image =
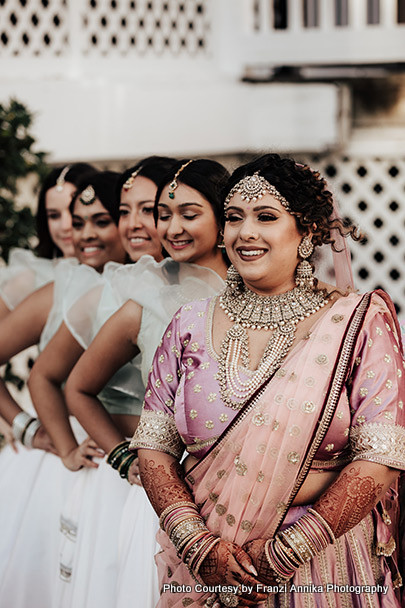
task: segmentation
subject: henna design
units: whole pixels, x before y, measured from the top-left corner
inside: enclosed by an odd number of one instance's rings
[[[168,468],[162,464],[158,464],[153,460],[142,459],[140,463],[140,468],[142,483],[152,505],[158,515],[168,506],[173,503],[186,500],[194,502],[191,494],[183,481],[183,476],[180,464],[177,462],[172,462]]]
[[[378,501],[383,488],[383,483],[377,484],[374,478],[370,476],[360,476],[360,468],[351,467],[348,471],[342,472],[332,485],[327,489],[315,503],[313,507],[326,521],[331,527],[336,537],[340,536],[348,531],[356,525],[368,514]]]
[[[265,553],[265,548],[266,539],[257,539],[247,543],[242,547],[249,555],[258,573],[258,580],[265,585],[272,585],[276,584],[274,571],[271,568]]]

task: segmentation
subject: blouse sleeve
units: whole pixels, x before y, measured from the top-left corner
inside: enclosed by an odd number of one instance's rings
[[[350,382],[350,402],[352,418],[349,436],[352,460],[366,460],[398,469],[405,469],[405,427],[404,404],[405,391],[404,380],[404,364],[400,343],[401,337],[398,333],[396,323],[387,305],[381,297],[374,294],[359,338],[354,356],[354,366]]]
[[[8,265],[0,270],[0,295],[9,310],[13,310],[19,303],[29,295],[44,285],[54,280],[55,267],[56,263],[52,260],[37,257],[32,251],[21,249],[15,249],[11,251]]]
[[[131,449],[144,448],[160,451],[171,455],[178,459],[182,456],[185,446],[178,432],[174,418],[176,393],[179,387],[179,380],[181,376],[181,355],[183,348],[180,337],[179,325],[180,311],[175,316],[165,331],[154,356],[152,367],[149,374],[143,410],[140,421],[130,446]]]

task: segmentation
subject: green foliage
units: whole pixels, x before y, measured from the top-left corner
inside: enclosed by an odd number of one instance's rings
[[[14,247],[29,247],[31,237],[35,234],[35,223],[31,209],[27,206],[17,209],[14,204],[14,198],[18,191],[18,180],[32,174],[36,175],[39,180],[43,178],[47,171],[47,166],[45,161],[46,153],[32,151],[35,140],[29,132],[32,122],[32,115],[24,105],[13,99],[6,105],[0,104],[0,256],[7,262],[10,250]]]
[[[35,220],[30,207],[26,206],[16,209],[14,199],[18,191],[18,180],[33,173],[37,178],[37,184],[46,174],[48,170],[45,160],[46,154],[42,152],[34,152],[32,149],[36,141],[29,132],[32,122],[32,115],[24,105],[11,98],[7,106],[0,104],[0,256],[7,263],[10,250],[15,247],[29,248],[31,237],[35,235]],[[13,371],[11,364],[7,364],[4,374],[4,379],[21,389],[24,383]]]

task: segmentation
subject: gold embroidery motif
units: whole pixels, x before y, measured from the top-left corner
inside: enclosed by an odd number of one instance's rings
[[[307,401],[302,404],[302,410],[307,413],[312,413],[315,409],[315,404],[311,401]]]
[[[194,371],[190,371],[187,375],[186,377],[188,381],[189,380],[192,379],[194,377],[195,373]]]
[[[391,329],[390,325],[386,322],[385,324],[388,331],[389,331],[390,333]]]
[[[405,468],[405,428],[395,424],[380,423],[372,422],[360,426],[356,425],[350,430],[350,443],[353,456],[353,460],[366,460],[383,464],[399,468]]]
[[[356,357],[355,361],[355,365],[358,366],[360,365],[361,361],[361,357]]]
[[[229,526],[233,526],[235,523],[235,518],[232,514],[228,514],[226,518],[226,521]]]
[[[366,419],[364,415],[360,415],[359,417],[358,415],[357,422],[361,424],[362,423],[364,423]]]
[[[276,431],[279,427],[280,426],[280,422],[278,420],[274,420],[272,427],[272,430]]]
[[[344,318],[344,316],[340,314],[336,314],[332,316],[332,320],[334,323],[338,323],[342,321]]]
[[[169,373],[169,374],[166,375],[166,380],[169,384],[170,383],[173,381],[173,375]]]
[[[253,523],[248,520],[243,520],[241,523],[241,527],[243,531],[250,532],[253,528]]]
[[[220,422],[224,422],[223,423],[227,421],[228,419],[228,415],[226,413],[222,413],[219,417]]]
[[[402,376],[402,370],[398,369],[397,370],[397,375],[400,379]]]
[[[398,407],[401,409],[403,409],[403,402],[401,399],[398,403]]]
[[[383,333],[380,327],[377,327],[376,329],[376,333],[381,336],[382,334],[383,336]]]
[[[277,378],[281,378],[285,377],[286,373],[287,373],[285,369],[281,368],[276,372],[275,377]]]
[[[161,386],[161,380],[159,379],[157,379],[155,383],[155,387],[158,388],[162,387]]]
[[[385,385],[387,389],[391,389],[393,385],[392,381],[389,379],[387,380]]]
[[[226,470],[223,469],[217,472],[217,477],[220,479],[226,475]]]
[[[201,385],[197,384],[196,384],[193,389],[194,393],[200,393],[202,389]]]
[[[390,363],[391,361],[391,356],[389,354],[385,354],[384,359],[384,360],[386,363]]]
[[[257,478],[257,482],[261,483],[264,480],[265,476],[263,472],[264,471],[259,471]]]
[[[215,443],[215,442],[218,438],[217,435],[206,440],[200,440],[197,438],[195,438],[195,443],[186,446],[186,449],[188,453],[193,453],[199,451],[204,448],[210,446]],[[213,454],[212,452],[213,457],[215,456],[214,452]]]
[[[334,445],[335,444],[332,443],[328,444],[325,448],[326,451],[332,451],[334,449]]]
[[[212,420],[207,420],[205,423],[205,425],[207,429],[211,429],[214,428],[214,424]]]
[[[369,370],[366,375],[366,376],[368,376],[366,377],[371,379],[375,377],[375,372],[371,370]]]
[[[208,402],[212,402],[216,400],[217,394],[211,392],[207,397]]]
[[[385,418],[391,420],[393,419],[393,416],[391,412],[385,412],[384,415]]]
[[[297,452],[291,451],[287,456],[287,460],[292,464],[297,464],[299,461],[299,455]]]
[[[185,311],[191,311],[192,309],[192,305],[185,305],[183,309]]]
[[[242,476],[246,475],[248,469],[246,464],[241,461],[239,457],[240,456],[236,456],[234,460],[235,468],[238,475]]]
[[[199,346],[198,342],[194,342],[192,343],[190,348],[192,352],[197,352],[199,350]]]
[[[163,354],[162,353],[159,357],[159,359],[158,359],[160,363],[163,363],[165,360],[165,358]]]
[[[295,425],[294,425],[290,428],[289,432],[290,436],[296,437],[297,436],[300,434],[300,430],[299,426]]]
[[[172,332],[173,331],[169,330],[166,335],[166,338],[170,338],[172,334]]]
[[[180,319],[181,315],[180,313],[177,313],[175,317],[176,319]]]
[[[148,398],[150,397],[152,393],[150,389],[149,388],[146,392],[145,397]]]
[[[376,405],[380,405],[382,402],[381,398],[377,396],[377,398],[376,396],[373,400]]]
[[[337,416],[337,417],[339,420],[343,418],[343,412],[339,411],[336,416]]]
[[[218,503],[215,508],[216,511],[219,516],[221,516],[225,514],[227,510],[227,507],[219,503]]]
[[[369,348],[370,347],[371,347],[373,343],[373,342],[372,338],[369,338],[367,343]]]
[[[204,318],[205,313],[204,311],[200,311],[197,313],[198,317],[202,318],[203,316]]]
[[[201,369],[205,370],[209,368],[210,366],[210,362],[203,362],[203,364],[202,362],[200,366],[201,368]]]
[[[361,387],[359,390],[360,396],[363,397],[367,396],[368,392],[368,389],[364,387]]]
[[[173,405],[173,400],[169,398],[165,402],[166,407],[167,407],[171,408]]]
[[[198,415],[197,411],[195,409],[191,409],[189,415],[191,419],[195,419]]]
[[[193,359],[190,357],[188,357],[186,361],[187,366],[189,366],[193,365]]]
[[[174,345],[171,347],[171,351],[178,357],[180,357],[180,352],[177,347],[178,346]]]
[[[183,342],[183,346],[186,347],[189,343],[189,339],[185,339]]]
[[[326,354],[320,354],[316,357],[315,362],[320,365],[324,365],[328,363],[328,358]]]
[[[184,450],[184,446],[176,427],[173,417],[161,411],[156,411],[144,410],[130,445],[130,449],[141,448],[152,449],[167,453],[179,460],[182,455]]]

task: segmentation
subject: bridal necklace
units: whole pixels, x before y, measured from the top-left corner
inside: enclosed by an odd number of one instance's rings
[[[328,303],[323,292],[299,286],[287,292],[272,296],[263,296],[255,293],[246,287],[236,270],[232,265],[228,271],[225,291],[219,296],[219,305],[234,324],[227,332],[220,349],[218,377],[222,399],[227,406],[233,409],[240,409],[263,382],[277,370],[287,355],[293,343],[298,322],[315,313]],[[239,373],[239,364],[248,369],[250,364],[248,335],[246,329],[273,331],[266,346],[257,370],[244,382]]]

